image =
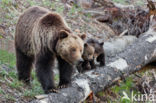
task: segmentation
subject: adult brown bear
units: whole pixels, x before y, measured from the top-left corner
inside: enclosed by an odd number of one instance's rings
[[[58,14],[50,11],[47,9],[41,7],[35,6],[27,9],[19,18],[17,25],[16,24],[15,43],[16,55],[17,63],[18,79],[28,83],[30,82],[30,77],[32,65],[34,62],[35,64],[37,76],[45,92],[45,93],[49,93],[55,89],[55,87],[53,79],[53,73],[51,69],[53,69],[54,61],[56,57],[58,61],[58,66],[60,74],[60,79],[59,86],[69,84],[70,82],[73,69],[73,65],[82,60],[81,56],[83,52],[84,44],[83,40],[85,37],[85,35],[78,36],[73,34],[69,27],[67,25],[63,18]]]

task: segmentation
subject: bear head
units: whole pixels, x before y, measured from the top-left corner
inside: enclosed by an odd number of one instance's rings
[[[98,41],[94,39],[90,39],[86,42],[89,44],[94,47],[95,51],[94,56],[94,58],[96,58],[100,55],[104,53],[104,49],[103,48],[104,42],[101,42],[101,43]]]
[[[59,54],[60,57],[66,61],[71,64],[76,64],[82,61],[83,59],[82,60],[82,56],[84,49],[84,42],[83,40],[85,39],[86,35],[84,34],[80,36],[76,35],[73,34],[67,31],[63,30],[59,33],[59,39],[56,46],[56,50],[57,54]]]
[[[82,57],[84,60],[89,60],[87,61],[93,60],[95,50],[93,46],[92,46],[87,43],[85,43],[84,46],[84,51]]]

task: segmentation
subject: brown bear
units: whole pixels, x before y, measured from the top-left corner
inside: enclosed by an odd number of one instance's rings
[[[79,35],[74,35],[64,20],[59,14],[52,12],[47,9],[41,7],[35,6],[27,9],[19,18],[18,22],[16,26],[15,39],[16,61],[17,61],[16,65],[17,65],[18,76],[19,80],[21,80],[27,83],[31,82],[30,81],[30,77],[32,65],[34,62],[38,79],[40,82],[45,93],[53,92],[55,89],[53,74],[52,70],[54,67],[53,68],[55,58],[57,58],[58,62],[58,67],[60,75],[60,79],[59,86],[66,85],[70,83],[73,69],[73,66],[82,60],[81,56],[82,56],[84,45],[83,39],[85,38],[85,35],[77,36]]]
[[[103,49],[104,42],[101,42],[101,44],[98,40],[91,38],[92,39],[88,39],[87,42],[88,44],[94,47],[95,51],[94,55],[94,59],[98,60],[96,61],[100,63],[100,66],[104,66],[105,64],[105,58],[104,47]],[[92,68],[95,68],[95,64],[93,59],[90,63]]]
[[[103,47],[104,42],[99,43],[97,40],[90,38],[92,39],[88,39],[84,46],[84,51],[82,56],[84,60],[84,61],[80,63],[77,67],[78,71],[81,73],[87,70],[94,69],[95,67],[94,59],[98,60],[96,61],[100,63],[100,66],[104,66],[105,64],[105,55]]]
[[[94,58],[94,51],[95,51],[94,47],[90,45],[87,43],[85,43],[84,46],[84,51],[82,57],[84,61],[82,62],[78,65],[77,66],[78,71],[81,73],[87,70],[90,70],[91,68],[91,66],[89,62],[90,61],[94,59],[93,56]]]

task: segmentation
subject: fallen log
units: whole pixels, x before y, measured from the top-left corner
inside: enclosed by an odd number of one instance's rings
[[[72,78],[72,82],[70,86],[67,88],[62,89],[58,92],[60,93],[52,93],[48,95],[40,96],[42,98],[31,101],[31,103],[78,103],[83,101],[92,93],[96,93],[99,91],[101,91],[108,87],[114,83],[122,77],[126,77],[135,72],[141,70],[141,68],[151,62],[156,61],[156,24],[155,24],[151,26],[147,32],[136,40],[133,44],[128,46],[124,51],[116,55],[115,57],[111,58],[111,61],[104,67],[97,67],[97,69],[89,71],[83,74],[80,74],[76,75]]]

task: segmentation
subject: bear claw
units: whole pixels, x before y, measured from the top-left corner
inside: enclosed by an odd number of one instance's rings
[[[57,93],[60,92],[56,89],[50,89],[49,92]]]
[[[67,85],[62,85],[58,87],[59,89],[66,88],[67,88]]]

